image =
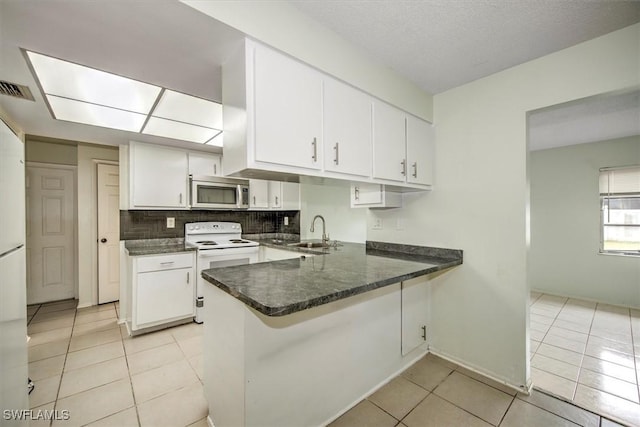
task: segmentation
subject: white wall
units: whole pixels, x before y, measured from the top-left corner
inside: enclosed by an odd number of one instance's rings
[[[78,157],[77,161],[78,185],[77,191],[78,211],[78,296],[78,308],[97,304],[97,168],[96,163],[101,160],[117,162],[119,157],[118,148],[114,147],[84,145],[80,144],[77,148]]]
[[[302,203],[300,217],[300,230],[302,239],[320,239],[322,235],[321,220],[316,220],[315,233],[310,232],[311,222],[315,215],[322,215],[326,222],[326,228],[331,240],[336,240],[346,242],[364,243],[366,239],[366,221],[367,209],[350,209],[350,187],[346,185],[337,185],[301,184],[301,197]]]
[[[77,145],[54,143],[36,140],[28,136],[26,143],[26,160],[33,162],[48,163],[70,165],[77,165]]]
[[[529,264],[532,290],[626,306],[640,307],[640,258],[604,255],[598,255],[600,237],[599,168],[640,164],[640,136],[531,152],[531,246]]]
[[[335,76],[371,94],[427,120],[432,121],[433,115],[433,101],[431,96],[406,79],[400,76],[389,67],[379,63],[340,36],[300,12],[288,2],[255,0],[236,1],[180,0],[184,3],[252,37],[289,54],[325,72]]]
[[[434,190],[429,194],[411,196],[403,209],[370,214],[392,224],[399,218],[406,218],[406,229],[401,231],[385,227],[382,231],[367,230],[367,239],[464,249],[464,264],[434,280],[432,290],[432,350],[516,386],[524,386],[529,379],[528,352],[528,282],[527,271],[528,223],[528,154],[526,138],[526,115],[528,111],[593,95],[640,86],[640,25],[635,25],[450,90],[434,97],[434,115],[436,130],[436,166]]]

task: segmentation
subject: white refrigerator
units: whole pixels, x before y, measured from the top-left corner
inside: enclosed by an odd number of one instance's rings
[[[0,425],[18,425],[25,424],[11,414],[29,408],[27,383],[28,378],[26,299],[25,214],[25,175],[24,144],[4,122],[0,120]]]

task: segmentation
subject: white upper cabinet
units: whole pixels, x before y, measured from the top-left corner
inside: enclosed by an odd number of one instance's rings
[[[269,181],[264,180],[250,179],[250,202],[249,206],[251,210],[252,209],[260,210],[269,208]]]
[[[273,209],[282,209],[282,183],[277,181],[269,181],[268,185],[269,203],[269,207]]]
[[[188,152],[188,171],[189,175],[198,176],[222,176],[221,161],[221,156],[216,154],[211,154],[200,152]]]
[[[309,176],[392,185],[398,189],[423,190],[428,188],[431,157],[423,158],[424,125],[412,123],[416,118],[401,110],[377,100],[371,95],[276,50],[246,38],[242,48],[232,54],[222,68],[222,88],[224,127],[224,173],[229,176],[249,176],[253,178],[270,179],[279,175]]]
[[[433,181],[434,147],[435,134],[433,126],[429,123],[409,115],[407,115],[406,130],[407,158],[407,183],[426,185],[432,185]]]
[[[397,192],[393,192],[386,189],[384,185],[379,184],[357,183],[351,183],[351,208],[393,208],[402,207],[402,194]]]
[[[188,160],[186,151],[157,145],[131,142],[129,148],[129,179],[130,209],[188,209]]]
[[[405,132],[405,120],[406,114],[402,111],[379,100],[375,100],[373,106],[373,177],[376,178],[404,182],[406,179],[406,155]]]
[[[257,210],[300,210],[300,188],[298,183],[250,179],[250,209]]]
[[[325,77],[323,87],[324,168],[328,171],[369,177],[371,173],[371,98],[366,94],[332,78]]]
[[[255,161],[273,163],[305,168],[320,169],[321,165],[318,155],[322,130],[321,110],[322,106],[322,82],[320,74],[313,69],[303,64],[265,47],[260,46],[254,49],[254,113]]]
[[[281,206],[281,210],[301,210],[300,184],[289,182],[281,182],[282,199]]]
[[[373,151],[374,164],[373,171],[373,178],[427,186],[432,184],[434,153],[434,135],[433,126],[429,123],[381,101],[375,100],[373,110]]]

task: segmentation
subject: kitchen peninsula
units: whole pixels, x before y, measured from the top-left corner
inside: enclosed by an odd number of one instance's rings
[[[462,251],[374,242],[365,245],[346,243],[341,246],[310,251],[313,256],[242,266],[205,270],[201,275],[213,285],[205,287],[204,334],[204,384],[211,420],[215,426],[266,425],[290,426],[326,424],[428,352],[429,275],[462,264]]]

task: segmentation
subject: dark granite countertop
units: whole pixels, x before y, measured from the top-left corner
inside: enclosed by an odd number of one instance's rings
[[[163,239],[151,239],[129,240],[125,241],[125,246],[130,256],[138,256],[160,254],[195,251],[196,247],[186,246],[183,238],[165,238]]]
[[[345,243],[340,246],[323,249],[290,248],[288,240],[265,239],[260,244],[286,249],[312,253],[317,256],[205,270],[201,273],[203,278],[258,311],[269,316],[282,316],[420,276],[442,270],[462,264],[462,251],[418,246],[372,242],[366,244]]]

